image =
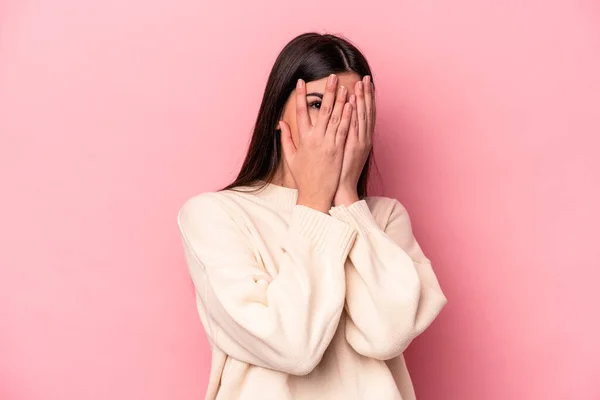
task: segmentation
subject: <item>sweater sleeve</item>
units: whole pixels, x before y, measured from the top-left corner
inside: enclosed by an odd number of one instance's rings
[[[213,193],[206,193],[188,200],[179,211],[178,221],[188,266],[195,287],[199,313],[211,345],[216,346],[230,356],[250,364],[295,375],[305,375],[312,371],[320,361],[337,328],[344,305],[345,293],[344,263],[357,234],[351,225],[308,207],[294,204],[287,232],[281,237],[276,257],[279,261],[277,277],[268,274],[257,259],[248,228],[235,217]]]
[[[381,230],[364,199],[347,206],[342,205],[334,207],[329,211],[331,215],[354,226],[359,234],[349,254],[351,262],[346,269],[346,307],[349,319],[346,325],[346,338],[350,345],[359,353],[365,356],[382,360],[388,360],[401,354],[406,349],[413,339],[424,331],[439,313],[447,301],[440,287],[429,260],[425,257],[412,232],[410,219],[406,209],[394,198],[388,222]],[[380,197],[376,200],[381,204],[386,198]]]

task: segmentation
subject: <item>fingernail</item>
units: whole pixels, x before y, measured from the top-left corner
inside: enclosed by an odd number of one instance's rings
[[[363,83],[362,81],[358,81],[358,89],[362,91],[363,89]]]
[[[368,85],[370,83],[370,79],[371,79],[369,75],[365,76],[365,83]]]
[[[297,87],[298,88],[302,88],[303,84],[303,80],[302,79],[298,79],[297,84],[296,88]]]
[[[339,90],[339,94],[340,96],[344,96],[346,92],[346,90],[345,86],[340,86]]]
[[[328,79],[328,83],[333,84],[336,82],[337,78],[338,77],[334,74],[331,74]]]
[[[356,98],[354,94],[353,93],[350,97],[350,103],[354,103]]]

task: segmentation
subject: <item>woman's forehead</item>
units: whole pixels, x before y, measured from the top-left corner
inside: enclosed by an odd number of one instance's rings
[[[354,84],[362,78],[356,73],[352,72],[345,72],[343,73],[337,74],[338,80],[338,86],[345,86],[349,94],[352,94],[354,91]],[[306,83],[307,92],[318,92],[323,93],[325,89],[328,77],[326,77],[318,80],[312,81]]]

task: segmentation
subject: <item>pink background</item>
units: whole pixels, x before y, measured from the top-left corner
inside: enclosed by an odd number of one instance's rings
[[[362,48],[371,62],[378,91],[378,130],[376,156],[384,185],[379,192],[400,199],[412,215],[416,235],[433,263],[450,302],[441,316],[406,354],[419,399],[600,399],[600,349],[598,345],[600,290],[599,212],[600,198],[600,8],[595,1],[436,1],[362,2],[356,1],[207,3],[185,0],[102,0],[5,0],[0,3],[0,267],[0,396],[1,400],[201,399],[207,382],[209,352],[196,311],[176,224],[177,209],[189,196],[227,184],[240,165],[270,67],[281,47],[296,34],[311,30],[345,34]]]

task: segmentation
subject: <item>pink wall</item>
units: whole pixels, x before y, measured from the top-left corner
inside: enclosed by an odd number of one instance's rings
[[[281,47],[297,33],[310,30],[347,33],[370,57],[378,89],[378,165],[385,182],[383,194],[398,197],[410,210],[417,236],[435,266],[450,302],[440,318],[410,349],[407,358],[420,399],[600,399],[599,293],[600,107],[600,7],[592,1],[400,1],[392,8],[385,2],[331,1],[323,3],[253,2],[205,6],[198,1],[152,1],[4,0],[0,5],[0,244],[0,400],[201,399],[207,380],[209,353],[194,305],[175,220],[178,208],[188,196],[226,184],[239,166],[270,66]]]

